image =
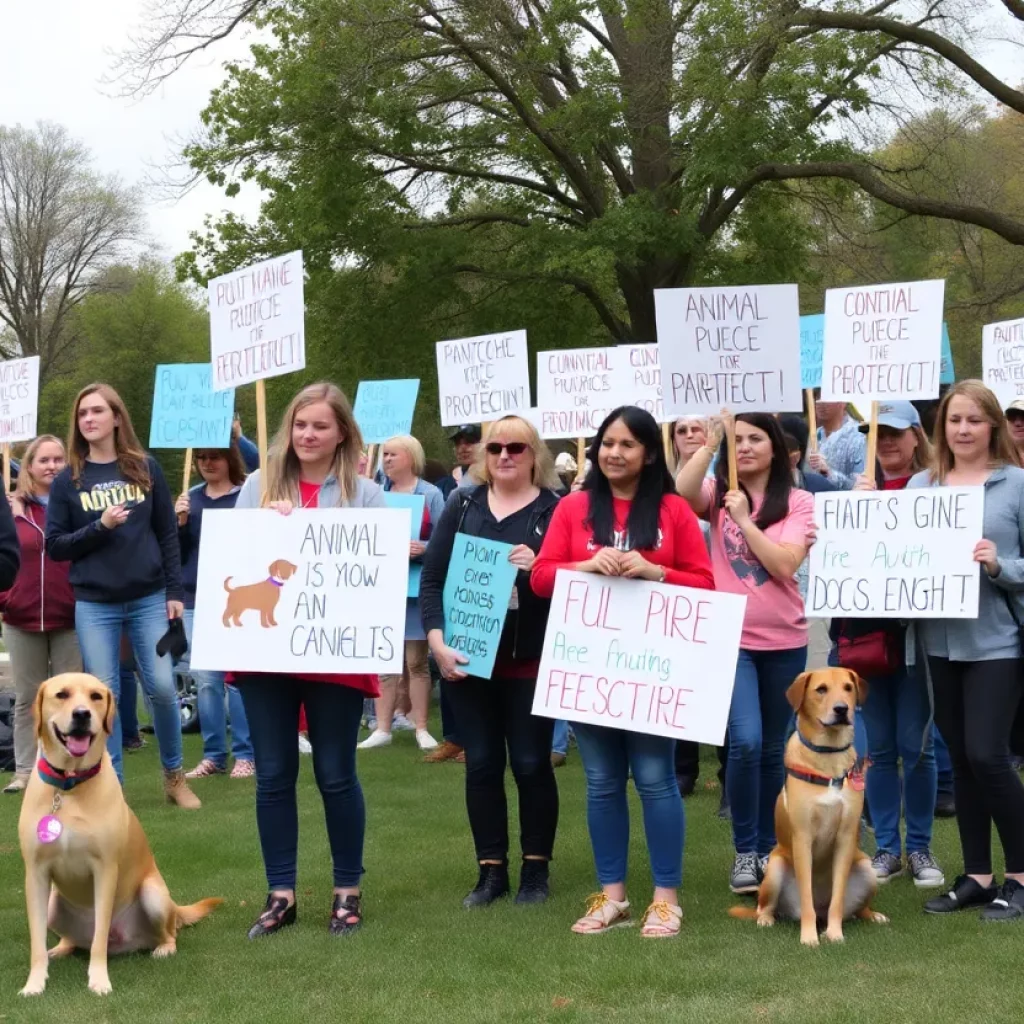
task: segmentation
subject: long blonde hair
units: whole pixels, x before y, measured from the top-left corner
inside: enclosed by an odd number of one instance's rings
[[[363,443],[361,433],[355,420],[349,400],[337,386],[329,382],[319,382],[303,388],[289,403],[270,448],[266,470],[266,486],[262,504],[284,500],[299,503],[299,488],[300,466],[292,444],[292,432],[295,418],[299,411],[313,404],[324,402],[331,407],[342,437],[335,451],[329,474],[336,477],[340,490],[341,504],[351,501],[357,490],[359,473],[358,468]]]
[[[934,461],[931,473],[932,479],[944,484],[947,475],[954,468],[954,457],[946,438],[946,422],[949,405],[954,397],[962,396],[976,404],[990,424],[989,462],[992,467],[1006,464],[1021,467],[1020,456],[1011,437],[1004,413],[996,396],[981,380],[967,379],[954,384],[941,400],[937,411],[934,432]]]
[[[101,382],[95,382],[82,389],[78,394],[73,405],[67,449],[72,478],[77,486],[89,452],[89,444],[81,433],[78,423],[78,415],[81,402],[90,395],[99,394],[112,410],[117,421],[114,430],[114,444],[118,468],[125,479],[138,485],[145,490],[149,489],[151,481],[147,456],[136,435],[125,404],[116,391],[110,386]]]
[[[488,468],[486,446],[489,439],[499,433],[527,443],[534,455],[534,464],[531,483],[540,488],[558,490],[562,484],[555,468],[554,459],[547,445],[541,438],[535,426],[523,417],[508,415],[489,424],[471,471],[472,479],[490,486],[493,482]]]
[[[39,449],[44,443],[52,443],[57,445],[66,459],[66,450],[63,442],[54,435],[44,434],[38,436],[30,442],[21,460],[21,465],[13,496],[24,501],[36,497],[39,493],[37,482],[32,472],[32,466]]]

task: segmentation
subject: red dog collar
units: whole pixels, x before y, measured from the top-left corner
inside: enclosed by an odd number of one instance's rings
[[[45,758],[40,757],[37,762],[37,771],[39,776],[43,781],[59,790],[66,792],[72,790],[77,785],[94,777],[101,770],[102,760],[90,768],[77,772],[66,772],[53,766]]]

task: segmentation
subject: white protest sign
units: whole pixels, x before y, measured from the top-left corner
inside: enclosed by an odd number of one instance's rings
[[[294,673],[402,673],[409,562],[410,512],[406,509],[338,509],[300,509],[287,516],[265,510],[221,510],[204,513],[199,558],[191,663],[194,669]]]
[[[37,432],[37,415],[39,387],[40,356],[34,356],[0,362],[0,443],[14,443],[33,439]]]
[[[537,715],[719,745],[724,739],[735,674],[746,599],[739,595],[561,570],[557,573],[532,710]]]
[[[886,492],[828,492],[815,494],[815,522],[818,526],[817,539],[809,553],[809,580],[806,601],[806,615],[817,618],[976,618],[978,614],[979,566],[973,559],[974,548],[983,535],[984,490],[980,487],[939,487]]]
[[[935,399],[939,394],[941,363],[944,281],[936,280],[827,290],[825,298],[825,324],[821,389],[822,399],[828,401],[862,400],[867,403],[874,401]]]
[[[541,433],[545,439],[592,437],[608,413],[625,401],[618,389],[621,385],[620,367],[624,364],[625,353],[617,347],[544,351],[537,354],[537,406],[542,420]]]
[[[676,418],[666,413],[664,406],[659,348],[658,344],[629,344],[618,346],[616,351],[615,372],[615,387],[621,404],[634,405],[646,410],[660,423],[672,422]]]
[[[489,422],[507,415],[521,414],[530,407],[529,369],[526,331],[518,330],[509,332],[438,342],[436,348],[441,425],[446,427]]]
[[[692,288],[654,290],[655,306],[666,417],[719,414],[724,406],[733,411],[785,412],[802,410],[799,297],[796,284],[737,287]]]
[[[997,396],[1001,408],[1006,409],[1015,401],[1024,398],[1024,318],[994,323],[983,327],[982,357],[984,382]]]
[[[210,280],[208,287],[211,339],[211,357],[214,391],[234,387],[305,368],[304,327],[304,284],[302,251],[295,251]]]

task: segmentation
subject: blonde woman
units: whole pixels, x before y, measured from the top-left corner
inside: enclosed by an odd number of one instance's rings
[[[384,490],[393,494],[422,495],[424,499],[423,517],[415,540],[410,541],[410,562],[421,565],[433,531],[444,509],[444,500],[436,487],[422,479],[425,463],[425,454],[419,440],[409,435],[400,435],[390,439],[383,446],[382,461],[385,477]],[[407,602],[404,673],[407,680],[417,744],[421,750],[428,751],[437,747],[437,742],[427,730],[431,684],[426,637],[423,629],[418,597],[410,597]],[[385,676],[380,679],[381,696],[376,701],[376,728],[358,747],[366,749],[389,745],[392,741],[392,728],[399,688],[403,678],[399,676]]]
[[[269,892],[264,910],[248,932],[250,940],[269,935],[295,922],[298,827],[296,788],[300,754],[296,742],[301,710],[305,711],[317,785],[322,796],[333,863],[334,896],[328,926],[331,935],[348,934],[362,924],[360,887],[365,826],[365,804],[356,772],[356,744],[364,696],[379,697],[377,677],[363,674],[236,673],[234,679],[242,695],[255,758],[257,822]],[[252,473],[241,488],[235,507],[241,509],[263,508],[286,516],[301,508],[385,507],[383,492],[376,484],[358,475],[363,440],[346,396],[332,383],[317,383],[302,389],[289,404],[268,456],[265,497],[261,498],[261,469]]]
[[[4,636],[10,657],[16,696],[14,718],[15,776],[3,792],[12,793],[25,789],[33,767],[36,749],[32,707],[39,685],[52,675],[81,670],[81,656],[75,630],[75,600],[69,578],[69,564],[52,560],[45,552],[46,509],[53,481],[67,463],[63,442],[51,435],[41,435],[30,443],[22,460],[17,486],[10,500],[21,553],[21,566],[12,588],[0,596],[0,610],[4,618]]]

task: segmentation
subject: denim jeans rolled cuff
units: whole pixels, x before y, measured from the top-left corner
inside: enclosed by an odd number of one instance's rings
[[[685,814],[675,775],[673,739],[577,722],[574,731],[587,782],[587,820],[598,880],[601,885],[625,883],[628,868],[629,820],[627,784],[630,771],[641,803],[645,833],[654,885],[659,888],[678,889],[682,881],[682,863],[685,834]]]
[[[563,755],[567,755],[569,744],[569,723],[564,720],[555,720],[554,724],[552,744],[552,752]]]

